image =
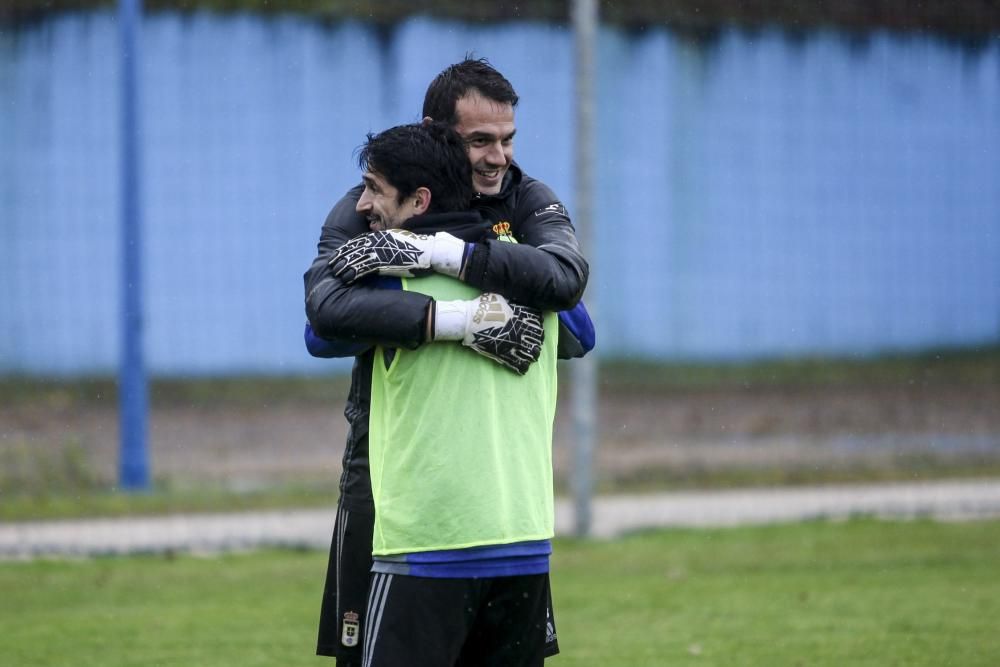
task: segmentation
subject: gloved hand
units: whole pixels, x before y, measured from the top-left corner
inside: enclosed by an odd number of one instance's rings
[[[350,240],[338,249],[329,263],[334,274],[349,283],[373,272],[388,276],[413,277],[418,270],[430,270],[454,277],[459,277],[464,259],[466,243],[446,232],[438,232],[432,235],[416,234],[408,230],[395,229],[367,233]]]
[[[539,358],[544,338],[544,332],[541,311],[510,303],[500,294],[484,293],[477,300],[435,301],[433,340],[461,340],[464,345],[514,371],[520,375],[526,373],[531,363]]]

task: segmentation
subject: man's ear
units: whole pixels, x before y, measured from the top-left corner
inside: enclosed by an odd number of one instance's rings
[[[425,213],[429,208],[432,196],[431,191],[426,187],[420,186],[415,191],[413,195],[415,202],[415,214],[418,215]]]
[[[425,116],[422,120],[422,126],[426,127],[427,126],[434,121],[433,120],[430,116]]]

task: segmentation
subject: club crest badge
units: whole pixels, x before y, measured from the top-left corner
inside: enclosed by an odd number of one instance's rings
[[[357,645],[359,637],[359,615],[355,612],[349,611],[344,613],[343,618],[341,643],[347,647],[353,647]]]
[[[501,221],[493,225],[493,232],[497,235],[497,239],[501,241],[515,243],[517,242],[512,233],[511,228],[511,224],[507,221]]]

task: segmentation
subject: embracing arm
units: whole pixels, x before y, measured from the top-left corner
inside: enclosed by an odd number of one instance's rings
[[[514,217],[515,233],[522,243],[514,244],[490,240],[469,244],[468,262],[462,275],[466,282],[486,292],[500,293],[511,301],[533,308],[549,310],[574,310],[586,285],[589,269],[579,250],[573,229],[565,210],[546,185],[526,178]],[[349,343],[378,344],[395,347],[415,348],[427,339],[432,299],[416,293],[381,289],[359,282],[347,283],[335,274],[329,265],[330,259],[349,240],[367,232],[367,221],[354,208],[363,188],[359,186],[350,191],[331,211],[322,230],[317,257],[305,275],[306,309],[310,325],[307,338],[332,340]],[[591,324],[589,346],[562,318],[560,356],[566,358],[581,356],[593,346]],[[310,347],[314,356],[342,356],[347,347],[335,354],[329,348],[319,355]],[[365,255],[368,251],[362,246],[354,251]],[[570,335],[582,343],[570,343]]]
[[[589,266],[582,254],[571,223],[564,207],[546,185],[527,176],[521,186],[511,230],[519,243],[515,244],[494,240],[477,243],[467,263],[464,281],[482,290],[501,293],[512,301],[543,310],[560,311],[572,309],[582,296],[589,276]]]
[[[440,230],[392,230],[371,232],[352,239],[334,252],[330,275],[349,283],[369,275],[410,276],[429,270],[458,278],[485,293],[497,293],[511,301],[537,310],[558,311],[571,309],[582,296],[589,274],[589,267],[582,255],[571,224],[563,206],[544,184],[526,177],[524,183],[513,194],[512,208],[501,202],[497,204],[508,213],[492,210],[493,199],[478,198],[474,206],[497,222],[493,230],[503,239],[478,236],[464,241],[453,236],[448,228]],[[518,243],[507,243],[510,234]],[[504,219],[512,212],[513,221]]]
[[[304,339],[307,350],[311,356],[322,358],[341,358],[359,356],[372,346],[362,343],[354,343],[322,338],[316,335],[308,321],[304,331]]]
[[[508,303],[500,294],[483,294],[476,299],[436,302],[426,295],[395,289],[384,289],[378,283],[392,277],[372,276],[348,285],[330,269],[330,259],[334,250],[352,247],[348,240],[359,235],[362,240],[376,235],[363,233],[368,224],[353,210],[361,189],[354,189],[339,202],[330,213],[322,231],[318,255],[305,275],[306,307],[309,323],[305,332],[306,347],[313,356],[344,356],[372,344],[413,349],[428,340],[456,341],[522,375],[540,354],[543,336],[541,313],[521,305]],[[472,230],[483,227],[477,214],[460,214],[473,221]],[[502,317],[482,318],[479,312],[488,302],[492,314]],[[363,245],[356,249],[362,260],[371,250],[371,246]],[[465,243],[452,237],[460,253]]]

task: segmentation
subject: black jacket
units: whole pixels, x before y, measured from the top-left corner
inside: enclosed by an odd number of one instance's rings
[[[503,187],[498,195],[478,195],[473,205],[492,225],[495,237],[510,234],[519,241],[516,245],[493,238],[477,242],[466,270],[465,283],[481,290],[500,293],[512,301],[547,311],[567,310],[575,306],[584,292],[590,269],[582,255],[566,210],[546,185],[526,175],[514,163],[505,177]],[[347,285],[331,274],[327,263],[336,249],[351,238],[369,231],[366,219],[354,210],[363,188],[360,184],[348,192],[332,209],[322,229],[317,256],[304,276],[307,315],[314,333],[324,338],[414,349],[423,342],[429,296],[411,292],[387,290],[361,284]],[[371,511],[372,503],[367,454],[367,439],[373,353],[371,349],[355,359],[345,414],[350,426],[340,487],[344,505],[356,511]]]

